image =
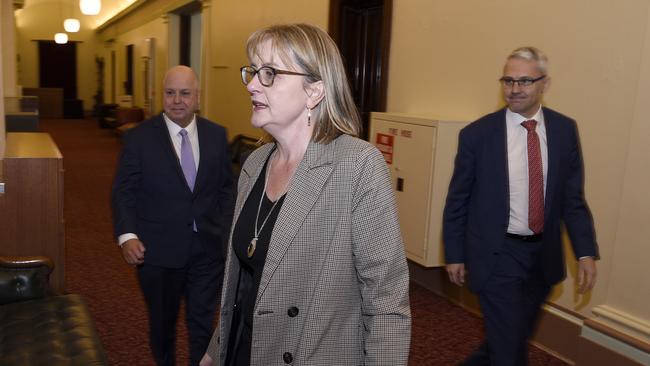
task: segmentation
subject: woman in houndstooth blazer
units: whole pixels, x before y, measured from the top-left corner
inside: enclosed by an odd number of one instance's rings
[[[251,65],[241,68],[242,78],[252,99],[252,125],[266,131],[269,142],[252,153],[243,166],[238,186],[238,195],[225,272],[220,323],[200,365],[406,365],[409,351],[411,322],[408,292],[408,272],[389,173],[382,156],[374,146],[357,138],[361,126],[338,50],[326,33],[311,25],[295,24],[275,26],[257,31],[248,39],[247,50]]]

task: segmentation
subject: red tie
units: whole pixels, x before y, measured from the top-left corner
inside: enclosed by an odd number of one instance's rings
[[[543,232],[544,220],[544,198],[543,177],[541,152],[539,139],[535,129],[537,121],[533,120],[528,120],[521,123],[523,127],[527,129],[528,164],[529,184],[529,197],[528,220],[529,228],[536,234]]]

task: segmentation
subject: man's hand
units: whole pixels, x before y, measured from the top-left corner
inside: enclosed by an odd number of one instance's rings
[[[213,361],[211,357],[206,353],[201,360],[199,364],[199,366],[213,366]]]
[[[597,273],[595,261],[593,257],[585,257],[580,259],[578,263],[579,267],[578,280],[578,291],[582,294],[594,287],[596,281],[596,277]]]
[[[446,269],[448,273],[450,281],[455,284],[459,286],[463,286],[465,279],[465,275],[466,273],[464,263],[453,263],[446,265]]]
[[[145,248],[144,244],[140,240],[136,239],[128,239],[121,247],[123,256],[126,262],[131,265],[137,265],[142,264],[144,260]]]

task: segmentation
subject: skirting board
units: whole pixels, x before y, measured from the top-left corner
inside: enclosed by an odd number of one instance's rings
[[[569,363],[574,365],[583,366],[591,365],[598,366],[608,366],[613,365],[627,366],[650,365],[650,354],[630,343],[630,337],[626,338],[622,333],[615,334],[610,329],[603,327],[596,329],[589,325],[594,321],[590,319],[584,319],[581,315],[553,304],[548,304],[544,306],[538,328],[532,342]]]
[[[642,349],[645,353],[650,353],[650,324],[649,322],[610,305],[603,304],[593,308],[593,313],[597,316],[591,320],[593,321],[592,327],[599,329],[605,329],[609,328],[624,335],[627,342],[633,346]]]

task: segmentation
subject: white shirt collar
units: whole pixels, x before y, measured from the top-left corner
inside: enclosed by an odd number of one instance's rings
[[[167,117],[165,113],[163,113],[163,117],[165,121],[171,136],[177,136],[182,128],[177,124]],[[184,128],[188,133],[191,137],[195,132],[197,127],[196,120],[196,114],[194,114],[190,123]]]
[[[544,118],[541,104],[539,108],[534,116],[530,118],[526,118],[526,117],[518,113],[516,113],[507,108],[506,113],[506,120],[510,127],[515,127],[525,121],[533,119],[537,121],[538,126],[544,126]]]

